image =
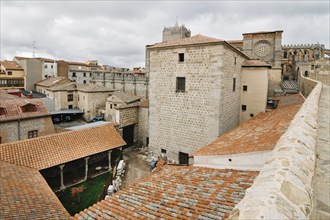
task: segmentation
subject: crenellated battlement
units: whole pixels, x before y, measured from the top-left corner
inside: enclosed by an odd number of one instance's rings
[[[322,44],[316,43],[318,44],[294,44],[282,45],[282,48],[285,49],[292,49],[290,48],[295,49],[323,49],[326,47]]]

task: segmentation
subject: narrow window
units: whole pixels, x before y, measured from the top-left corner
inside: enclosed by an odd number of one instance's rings
[[[167,154],[165,153],[167,152],[166,149],[161,149],[161,153]]]
[[[246,111],[247,107],[246,105],[242,105],[242,111]]]
[[[53,65],[51,65],[51,69],[53,69]]]
[[[31,130],[33,131],[28,131],[28,137],[29,139],[33,138],[38,137],[38,130]]]
[[[189,161],[189,155],[187,153],[179,152],[179,164],[184,164],[188,165]]]
[[[74,71],[72,74],[72,77],[76,77],[76,73]]]
[[[234,57],[234,63],[236,66],[237,59],[238,58]]]
[[[176,92],[185,92],[185,77],[177,77],[176,80]]]
[[[73,107],[74,106],[70,105],[69,104],[68,109],[72,109]]]
[[[243,91],[247,91],[248,86],[247,85],[243,85]]]
[[[86,73],[84,71],[83,76],[84,77],[86,77]]]
[[[90,71],[89,76],[92,77],[92,72],[91,73]]]
[[[83,84],[86,84],[86,80],[83,80]]]
[[[47,68],[47,65],[45,64],[44,68],[48,69]]]
[[[73,94],[68,94],[68,101],[73,101]]]
[[[110,109],[114,108],[113,107],[112,103],[111,105],[110,103]]]
[[[236,91],[236,78],[233,78],[233,92]]]
[[[146,137],[146,146],[150,145],[149,144],[149,137]]]
[[[180,53],[178,54],[179,58],[179,62],[184,62],[184,53]]]
[[[284,57],[286,60],[287,56],[287,52],[284,52]]]
[[[305,71],[305,77],[308,77],[308,71]]]

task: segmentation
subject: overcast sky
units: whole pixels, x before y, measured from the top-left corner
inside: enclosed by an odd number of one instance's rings
[[[2,60],[6,59],[12,60],[14,56],[25,56],[32,57],[33,51],[33,41],[36,42],[35,56],[83,62],[87,60],[99,60],[99,63],[122,67],[145,66],[145,45],[160,42],[162,38],[162,31],[165,26],[174,26],[177,17],[179,24],[183,24],[192,31],[192,35],[199,34],[227,40],[242,39],[242,33],[262,31],[284,30],[282,44],[321,43],[329,48],[330,5],[328,0],[321,1],[222,1],[112,1],[9,1],[1,0],[1,20],[1,46],[0,51]]]

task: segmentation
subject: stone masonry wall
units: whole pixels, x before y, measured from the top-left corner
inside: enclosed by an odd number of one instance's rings
[[[124,127],[124,126],[137,123],[138,121],[138,106],[134,106],[136,107],[132,107],[120,109],[120,126]]]
[[[28,119],[17,121],[1,122],[0,125],[0,135],[2,143],[12,142],[14,141],[23,140],[28,138],[28,131],[37,130],[38,130],[38,136],[42,136],[51,134],[55,133],[54,127],[50,116],[45,116],[47,117],[42,117],[38,118]]]
[[[319,82],[294,118],[289,127],[277,143],[270,158],[265,164],[260,173],[250,188],[246,190],[246,195],[235,207],[229,219],[309,219],[313,208],[313,204],[314,192],[312,188],[315,171],[316,153],[318,122],[318,108],[320,95],[323,85]]]
[[[231,51],[220,44],[218,45],[201,45],[172,48],[151,50],[147,51],[147,57],[146,66],[149,71],[150,81],[150,106],[149,127],[150,143],[149,147],[157,156],[164,148],[167,152],[167,157],[178,161],[179,152],[190,154],[200,148],[212,142],[222,134],[236,126],[239,121],[239,93],[240,77],[239,73],[243,58],[236,54],[236,66],[235,63],[235,52]],[[176,92],[176,77],[185,77],[186,84],[185,88],[185,92]],[[184,62],[178,62],[178,53],[184,53]],[[233,77],[236,77],[236,92],[233,91]]]
[[[146,146],[147,145],[146,140],[147,137],[149,137],[149,108],[141,107],[139,109],[139,116],[138,121],[139,119],[138,128],[138,140],[142,142],[143,142],[144,146]]]
[[[315,87],[317,85],[318,81],[312,79],[307,77],[304,77],[301,72],[301,74],[298,75],[298,83],[300,92],[302,93],[304,97],[308,97],[309,95]]]

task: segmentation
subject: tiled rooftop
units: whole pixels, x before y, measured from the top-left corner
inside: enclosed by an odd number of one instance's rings
[[[23,69],[16,61],[12,61],[4,60],[5,61],[0,61],[1,67],[2,65],[5,69],[10,70],[23,70]]]
[[[89,84],[77,84],[77,90],[85,92],[110,92],[114,91],[114,89],[100,85],[95,84],[91,83]]]
[[[143,99],[145,100],[140,101],[139,105],[140,107],[149,108],[149,100],[147,99]]]
[[[0,160],[5,161],[19,165],[34,168],[40,170],[58,165],[95,154],[116,148],[126,144],[114,127],[111,125],[105,125],[96,127],[84,129],[77,131],[71,131],[25,140],[0,145]]]
[[[13,120],[27,118],[39,116],[48,116],[49,114],[42,100],[30,99],[26,98],[22,98],[15,95],[11,95],[4,92],[0,92],[0,121]],[[23,112],[21,108],[22,106],[29,105],[27,104],[32,104],[36,107],[36,111],[28,112]]]
[[[173,41],[166,41],[147,46],[149,48],[154,48],[169,47],[173,46],[190,45],[201,44],[219,42],[223,42],[224,40],[214,38],[205,36],[203,35],[199,34],[188,38],[185,38]]]
[[[288,105],[283,107],[279,107],[272,111],[258,114],[258,115],[240,125],[234,129],[218,138],[217,140],[207,146],[202,148],[193,154],[196,156],[226,155],[259,151],[272,150],[275,146],[276,143],[289,126],[293,118],[303,103],[303,99],[296,99],[297,103],[293,105]]]
[[[0,160],[0,219],[18,219],[16,220],[25,219],[68,219],[70,216],[57,197],[52,191],[40,173],[34,169],[16,165],[9,163]]]
[[[38,82],[35,84],[38,85],[48,87],[53,86],[57,84],[62,81],[63,82],[70,82],[70,80],[69,80],[65,77],[50,77],[46,79]]]
[[[121,100],[127,104],[137,101],[138,101],[142,98],[131,94],[120,91],[117,91],[112,94],[112,95],[116,96]]]
[[[235,205],[244,197],[246,189],[250,187],[258,172],[230,170],[224,170],[205,168],[201,168],[186,166],[165,166],[161,170],[139,180],[115,194],[75,215],[75,219],[174,219],[225,219],[229,214]]]

